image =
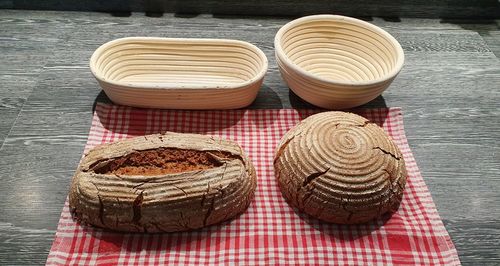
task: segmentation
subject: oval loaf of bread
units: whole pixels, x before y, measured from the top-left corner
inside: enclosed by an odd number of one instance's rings
[[[136,232],[171,232],[195,229],[214,224],[231,218],[245,211],[251,202],[256,186],[256,176],[254,168],[249,159],[238,144],[234,142],[202,135],[170,133],[159,134],[137,137],[99,146],[91,150],[83,159],[73,179],[69,195],[70,210],[76,219],[92,225],[119,231]]]
[[[402,154],[398,148],[379,126],[358,115],[342,112],[325,112],[308,117],[284,135],[275,155],[274,166],[278,182],[283,195],[291,205],[312,216],[325,221],[343,224],[363,223],[373,219],[387,212],[396,211],[402,199],[407,174]]]

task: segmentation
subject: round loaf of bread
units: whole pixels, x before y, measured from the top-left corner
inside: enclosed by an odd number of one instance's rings
[[[171,232],[195,229],[214,224],[230,219],[245,211],[251,202],[256,186],[256,176],[254,168],[249,159],[238,144],[234,142],[196,134],[165,133],[138,137],[99,146],[91,150],[83,159],[73,179],[69,195],[69,203],[70,209],[75,218],[85,223],[100,227],[119,231],[134,232]]]
[[[291,205],[312,216],[325,221],[342,224],[353,224],[367,222],[387,212],[392,212],[396,210],[401,202],[407,174],[403,157],[398,148],[379,126],[356,114],[341,112],[325,112],[308,117],[286,133],[278,147],[275,155],[274,164],[275,173],[282,193],[285,198]]]

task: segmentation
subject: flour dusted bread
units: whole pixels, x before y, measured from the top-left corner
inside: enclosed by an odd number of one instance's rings
[[[83,159],[73,179],[69,195],[69,204],[74,217],[83,222],[96,226],[119,231],[136,232],[171,232],[195,229],[221,222],[244,212],[251,202],[256,186],[256,177],[254,167],[236,142],[195,134],[166,133],[138,137],[99,146],[91,150]]]
[[[324,112],[306,118],[284,136],[276,151],[274,162],[275,173],[283,195],[291,205],[312,216],[325,221],[343,224],[363,223],[373,219],[387,212],[396,211],[402,199],[407,174],[403,157],[399,149],[385,133],[382,128],[360,116],[351,113],[339,112]]]

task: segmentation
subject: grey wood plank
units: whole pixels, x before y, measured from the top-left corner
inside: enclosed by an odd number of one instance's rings
[[[498,57],[496,58],[500,58],[500,30],[494,30],[496,31],[491,31],[485,32],[480,34],[482,37],[486,42],[491,51]]]
[[[490,21],[482,21],[482,23],[476,23],[476,21],[465,20],[447,20],[448,23],[455,24],[464,29],[471,30],[479,33],[487,44],[488,46],[499,59],[500,57],[500,20]]]
[[[28,97],[36,83],[37,77],[42,68],[40,65],[39,70],[34,68],[32,74],[24,72],[20,73],[13,73],[12,69],[8,70],[0,70],[0,98],[14,98],[25,99]]]
[[[0,15],[1,24],[0,31],[0,50],[2,53],[2,64],[0,64],[0,111],[2,115],[0,122],[0,147],[2,147],[5,138],[9,132],[19,113],[25,101],[32,91],[36,83],[37,77],[44,65],[47,57],[55,52],[52,48],[57,41],[61,32],[54,28],[47,28],[42,25],[30,22],[28,18],[21,21],[14,19],[6,19]]]
[[[23,227],[54,230],[57,224],[67,192],[71,177],[82,154],[90,125],[93,105],[96,98],[101,91],[88,69],[88,67],[68,64],[64,66],[52,63],[45,67],[37,78],[37,84],[20,113],[15,124],[10,131],[9,135],[0,151],[0,169],[7,169],[0,176],[3,183],[3,189],[12,193],[0,193],[0,197],[3,216],[0,221]],[[16,203],[24,194],[27,198],[20,203]]]
[[[461,250],[461,261],[463,265],[489,265],[493,266],[498,265],[498,258],[500,255],[499,247],[500,229],[498,220],[486,220],[464,219],[456,219],[450,220],[444,219],[444,223],[446,227],[451,235],[457,250]],[[477,247],[474,249],[467,248],[471,245]]]
[[[62,112],[89,111],[92,106],[95,99],[101,91],[101,89],[87,66],[77,65],[55,66],[49,63],[44,69],[42,74],[38,77],[38,81],[33,93],[29,98],[28,104],[24,106],[23,110],[30,111],[51,111],[55,110]]]
[[[90,123],[91,105],[88,110],[69,112],[55,109],[51,111],[38,110],[34,111],[21,111],[18,119],[5,142],[0,152],[0,167],[3,171],[0,176],[4,193],[0,194],[2,216],[0,222],[5,222],[22,227],[41,229],[55,229],[68,189],[71,177],[82,154]]]
[[[0,265],[44,265],[46,259],[42,256],[37,255],[39,254],[47,253],[54,236],[56,230],[38,229],[27,228],[21,227],[17,227],[12,224],[0,222],[0,239],[3,247],[0,250]]]
[[[24,65],[26,66],[38,65],[43,62],[37,61],[30,61],[31,58],[49,55],[55,52],[52,48],[53,45],[59,41],[59,36],[62,32],[55,28],[49,28],[42,24],[36,24],[25,20],[25,21],[10,20],[3,18],[1,23],[2,27],[0,29],[0,46],[4,52],[4,55],[11,56],[17,53],[15,52],[24,52],[27,60]],[[32,51],[37,51],[37,53],[32,53]],[[10,56],[10,60],[15,59]],[[21,60],[25,58],[17,58]]]
[[[3,144],[4,140],[7,136],[18,115],[20,108],[10,108],[0,107],[0,113],[2,118],[0,120],[0,148]],[[3,101],[8,100],[12,100],[10,99],[5,99],[4,97]]]
[[[26,75],[21,73],[12,73],[11,70],[5,71],[0,70],[0,134],[0,148],[2,147],[4,139],[6,138],[10,130],[17,118],[20,111],[28,96],[31,92],[36,82],[37,73],[34,75],[30,74]],[[11,74],[1,74],[6,72],[11,72]]]
[[[500,20],[451,20],[443,20],[441,24],[451,25],[455,25],[461,29],[470,30],[468,31],[477,32],[481,36],[488,46],[493,53],[500,59]]]
[[[193,19],[169,17],[161,19],[162,24],[154,24],[149,27],[145,28],[138,24],[130,24],[118,31],[110,24],[101,27],[102,35],[96,37],[93,31],[94,24],[77,26],[75,31],[68,40],[67,45],[75,48],[93,46],[97,47],[107,41],[117,38],[131,36],[185,37],[198,38],[228,38],[244,40],[256,44],[259,48],[272,51],[273,47],[272,39],[281,26],[291,19],[279,19],[268,23],[269,19],[255,19],[251,23],[237,19],[230,19],[214,18],[204,15]],[[372,22],[386,29],[398,39],[403,47],[407,51],[452,52],[490,52],[489,48],[483,40],[479,38],[477,32],[457,29],[445,31],[436,29],[416,30],[412,27],[404,28],[400,22],[382,22],[378,20]],[[124,18],[116,18],[116,23],[124,23]],[[204,26],[207,22],[216,24],[209,28]],[[137,20],[143,20],[145,24],[151,20],[139,18]],[[433,25],[442,26],[435,19]],[[418,24],[413,20],[413,24]],[[261,33],[266,30],[266,34]]]
[[[435,141],[427,143],[413,145],[413,150],[425,181],[430,189],[441,216],[450,219],[469,219],[473,217],[480,217],[484,220],[495,220],[499,217],[497,204],[500,199],[500,178],[499,171],[500,147],[496,145],[459,143],[457,139],[454,143],[439,143]],[[459,203],[453,200],[461,197],[465,197]]]

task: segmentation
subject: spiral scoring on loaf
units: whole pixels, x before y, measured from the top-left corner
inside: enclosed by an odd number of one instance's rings
[[[279,185],[285,198],[294,206],[319,219],[339,223],[358,223],[365,222],[396,208],[401,200],[406,178],[406,172],[402,154],[381,128],[356,114],[337,112],[325,112],[307,118],[285,135],[277,151],[274,165]]]

